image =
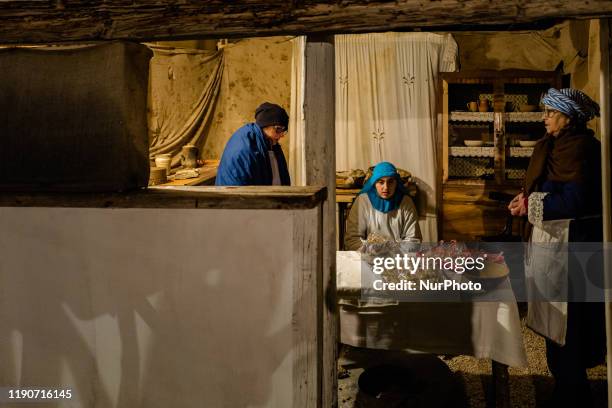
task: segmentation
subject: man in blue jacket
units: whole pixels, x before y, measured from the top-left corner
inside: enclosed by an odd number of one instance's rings
[[[287,132],[289,117],[283,108],[275,104],[264,102],[255,110],[255,123],[246,124],[235,132],[228,141],[221,158],[216,177],[216,186],[277,185],[290,185],[290,178],[284,154],[278,142]]]

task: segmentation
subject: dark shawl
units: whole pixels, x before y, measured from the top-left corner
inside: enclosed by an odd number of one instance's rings
[[[599,142],[594,137],[593,131],[585,128],[580,131],[562,130],[557,137],[547,134],[536,144],[527,170],[524,185],[524,191],[527,195],[537,190],[539,184],[546,180],[561,182],[571,182],[584,183],[589,181],[594,174],[600,172],[601,168],[593,168],[600,163],[599,148]]]
[[[524,194],[527,196],[538,189],[544,181],[565,182],[573,182],[590,186],[596,191],[600,191],[601,171],[600,143],[594,136],[593,131],[584,127],[570,128],[562,130],[557,137],[547,134],[536,143],[526,174],[524,185]],[[532,226],[527,222],[523,231],[523,237],[528,239]]]

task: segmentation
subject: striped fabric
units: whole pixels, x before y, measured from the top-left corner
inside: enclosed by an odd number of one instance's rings
[[[588,96],[579,90],[571,88],[566,88],[560,89],[550,88],[547,93],[542,99],[543,104],[553,109],[560,111],[568,116],[581,122],[587,122],[596,116],[600,116],[599,105]]]

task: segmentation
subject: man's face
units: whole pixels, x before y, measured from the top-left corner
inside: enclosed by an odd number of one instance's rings
[[[276,125],[272,126],[267,126],[262,129],[262,130],[271,143],[273,145],[277,144],[282,137],[287,133],[287,129],[283,126],[279,125]]]
[[[397,187],[397,181],[395,177],[382,177],[376,181],[375,185],[377,193],[381,198],[386,199],[393,197]]]

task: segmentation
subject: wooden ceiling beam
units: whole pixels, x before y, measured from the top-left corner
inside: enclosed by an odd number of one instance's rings
[[[612,16],[612,0],[361,0],[237,0],[233,1],[215,0],[202,1],[186,0],[0,0],[0,43],[16,44],[110,40],[154,41],[152,40],[223,38],[324,33],[353,33],[392,30],[429,29],[467,25],[474,27],[533,23],[551,19],[607,17]]]

